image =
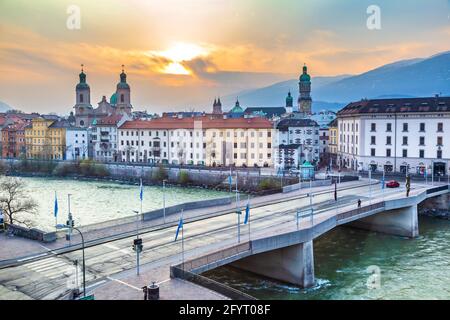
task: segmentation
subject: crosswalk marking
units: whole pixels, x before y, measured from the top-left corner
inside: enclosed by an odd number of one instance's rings
[[[68,271],[75,267],[74,266],[60,259],[53,257],[39,261],[33,262],[25,265],[25,267],[42,275],[51,279],[54,279],[64,275]]]

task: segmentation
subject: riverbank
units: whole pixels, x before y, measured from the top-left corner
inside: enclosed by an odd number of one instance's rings
[[[229,180],[230,172],[222,170],[217,171],[206,168],[202,169],[185,167],[142,166],[142,164],[121,164],[99,163],[89,160],[85,160],[76,162],[58,161],[22,160],[0,160],[0,172],[9,175],[27,177],[46,177],[70,178],[75,180],[121,182],[135,185],[142,179],[145,185],[161,186],[164,181],[174,186],[207,189],[219,191],[229,191],[230,187]],[[241,192],[250,193],[256,195],[263,195],[281,192],[283,186],[291,185],[298,182],[298,178],[289,176],[284,177],[264,176],[254,170],[234,168],[232,172],[232,188],[237,189]]]

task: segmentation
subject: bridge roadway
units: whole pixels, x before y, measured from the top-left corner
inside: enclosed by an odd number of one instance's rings
[[[160,284],[163,298],[172,299],[182,299],[203,298],[207,299],[222,298],[211,292],[205,292],[200,288],[191,287],[187,288],[169,277],[170,266],[181,262],[181,241],[174,242],[175,227],[164,227],[141,234],[145,250],[141,253],[141,276],[135,276],[136,255],[131,248],[133,236],[92,246],[86,249],[86,276],[88,291],[94,292],[97,299],[139,299],[143,296],[139,288],[154,281]],[[81,260],[81,250],[73,251],[39,259],[25,260],[17,265],[0,269],[0,299],[62,299],[71,287],[70,283],[74,278],[73,260]],[[185,260],[191,259],[237,245],[237,214],[231,213],[185,223],[184,236]],[[241,238],[242,242],[280,233],[285,233],[297,229],[295,213],[298,208],[308,209],[311,201],[307,196],[275,203],[262,205],[251,210],[250,235],[248,226],[241,225]],[[356,208],[357,199],[361,199],[363,206],[385,199],[403,198],[405,192],[404,188],[381,191],[379,186],[367,186],[367,182],[339,192],[338,211],[334,199],[334,187],[330,187],[327,192],[323,193],[323,188],[317,188],[313,198],[314,216],[314,223],[319,223],[336,214]],[[413,184],[412,195],[423,192],[428,186]],[[299,229],[311,227],[310,216],[301,219]]]

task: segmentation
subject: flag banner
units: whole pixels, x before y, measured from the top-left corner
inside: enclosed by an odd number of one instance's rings
[[[143,201],[143,188],[142,179],[140,179],[140,201]]]
[[[228,178],[228,182],[231,187],[232,184],[232,179],[231,172]]]
[[[184,218],[180,217],[179,223],[177,228],[175,238],[175,242],[176,242],[178,238],[179,232],[183,227],[183,219]]]
[[[244,224],[247,224],[249,220],[250,208],[250,204],[248,201],[245,211],[245,215]]]
[[[383,175],[382,180],[381,186],[383,190],[384,188],[385,190],[385,178]]]
[[[54,209],[54,215],[56,219],[58,212],[58,203],[56,193],[55,191]]]

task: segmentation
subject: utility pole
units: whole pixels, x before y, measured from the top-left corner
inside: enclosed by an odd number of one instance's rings
[[[66,224],[67,224],[69,228],[68,228],[66,236],[66,240],[70,241],[69,242],[69,246],[71,246],[71,240],[72,230],[74,223],[70,207],[70,200],[71,194],[68,194],[68,219]]]
[[[166,180],[163,180],[163,222],[165,225],[166,221],[166,207],[165,190],[165,186]]]

